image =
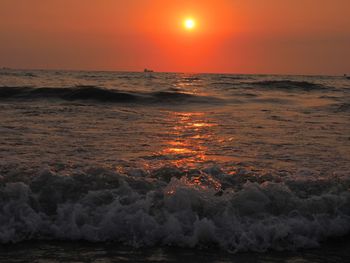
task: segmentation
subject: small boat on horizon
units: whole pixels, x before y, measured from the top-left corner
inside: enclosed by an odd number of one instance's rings
[[[145,68],[144,71],[146,73],[150,73],[155,72],[153,70]]]

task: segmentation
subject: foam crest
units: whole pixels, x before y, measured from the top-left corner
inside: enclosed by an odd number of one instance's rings
[[[265,251],[269,249],[286,250],[317,246],[327,238],[347,235],[350,231],[350,209],[349,176],[343,173],[332,176],[333,183],[328,187],[322,186],[316,191],[312,190],[308,191],[309,186],[305,187],[312,180],[293,181],[289,178],[280,182],[253,182],[247,179],[239,185],[230,185],[226,182],[226,188],[221,187],[229,177],[240,175],[226,174],[215,168],[198,171],[196,176],[180,170],[181,176],[171,178],[168,182],[158,175],[156,181],[152,170],[143,177],[133,177],[108,170],[96,168],[76,171],[69,176],[64,176],[46,169],[28,184],[4,182],[0,188],[0,242],[4,244],[26,240],[86,240],[96,242],[112,241],[136,247],[162,245],[184,247],[207,247],[216,246],[232,252],[251,250],[256,251]]]

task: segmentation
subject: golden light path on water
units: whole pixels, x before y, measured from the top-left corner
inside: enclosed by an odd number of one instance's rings
[[[174,119],[176,124],[173,128],[172,135],[173,139],[166,142],[163,149],[159,154],[167,156],[172,159],[173,159],[172,164],[176,166],[188,166],[196,162],[203,162],[208,159],[206,155],[208,148],[206,145],[206,141],[210,140],[213,135],[213,127],[218,125],[205,119],[205,113],[193,112],[179,113],[175,112],[173,113],[169,113],[169,118]]]
[[[215,140],[215,128],[219,125],[212,120],[208,119],[204,112],[170,112],[168,117],[173,120],[174,120],[175,124],[172,130],[171,135],[173,139],[166,141],[163,148],[159,153],[160,156],[166,156],[170,163],[172,165],[176,167],[188,167],[189,170],[194,169],[194,174],[187,173],[187,176],[180,179],[181,183],[194,188],[206,188],[210,187],[217,190],[221,189],[221,184],[215,179],[210,176],[202,174],[200,171],[195,169],[196,165],[211,161],[216,158],[208,154],[208,143],[213,140]],[[167,190],[167,194],[174,194],[178,188],[174,187],[171,187]]]

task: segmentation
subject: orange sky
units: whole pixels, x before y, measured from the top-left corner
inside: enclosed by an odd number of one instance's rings
[[[350,73],[350,0],[204,0],[200,1],[164,0],[0,0],[0,66],[19,68],[113,70],[141,71],[146,67],[159,71],[194,72],[265,73],[292,74],[339,74]],[[190,16],[197,21],[197,28],[189,32],[182,27],[183,19]]]

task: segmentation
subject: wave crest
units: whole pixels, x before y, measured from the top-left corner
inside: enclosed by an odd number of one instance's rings
[[[172,102],[176,103],[187,102],[200,102],[207,103],[221,101],[216,98],[191,94],[175,91],[163,91],[147,93],[127,92],[112,89],[108,89],[92,86],[78,86],[73,88],[53,88],[13,87],[0,87],[0,99],[13,99],[17,100],[38,99],[59,99],[71,101],[81,100],[82,101],[86,100],[98,102],[107,102],[124,103],[133,102],[137,103]]]
[[[311,91],[316,90],[323,90],[327,88],[323,85],[305,81],[301,81],[281,80],[267,80],[265,81],[261,81],[250,83],[250,84],[267,88],[276,89],[297,90]]]

